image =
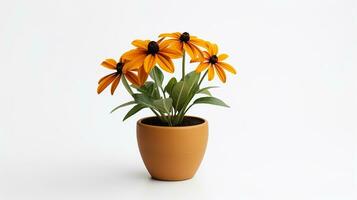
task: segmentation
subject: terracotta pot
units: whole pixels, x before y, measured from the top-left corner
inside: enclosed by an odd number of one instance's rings
[[[174,127],[150,125],[145,123],[148,118],[141,119],[137,123],[137,139],[140,153],[146,167],[153,179],[175,181],[184,180],[192,178],[196,172],[203,158],[208,140],[208,122],[203,119],[195,117],[191,117],[200,120],[201,124],[186,126]]]

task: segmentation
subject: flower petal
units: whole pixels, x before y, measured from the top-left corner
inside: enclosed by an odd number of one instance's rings
[[[116,90],[117,87],[120,81],[121,77],[121,75],[118,76],[117,75],[111,86],[111,95],[113,95],[115,90]]]
[[[178,39],[181,35],[181,33],[177,32],[173,32],[175,33],[163,33],[158,36],[161,37],[166,37],[177,38]]]
[[[134,59],[124,64],[123,69],[124,74],[127,71],[131,71],[140,67],[144,64],[144,59],[145,59],[147,55],[145,53],[144,55],[140,55],[138,56]]]
[[[151,70],[154,66],[156,62],[156,55],[154,56],[150,54],[148,55],[147,55],[144,61],[144,68],[147,73],[150,73]]]
[[[125,73],[125,76],[127,79],[128,80],[135,85],[139,85],[139,79],[138,75],[137,75],[133,72],[131,71],[129,71]]]
[[[139,82],[138,80],[138,85],[141,86],[145,83],[149,75],[150,74],[146,73],[145,69],[142,67],[141,66],[138,70],[138,78]]]
[[[191,36],[190,38],[190,42],[198,46],[208,49],[208,43],[205,41],[194,36]]]
[[[217,44],[215,44],[211,43],[210,45],[209,43],[209,47],[208,51],[210,55],[217,55],[218,51],[218,48]]]
[[[148,49],[148,45],[150,41],[151,40],[134,40],[131,44],[135,46],[136,47],[146,50]]]
[[[203,54],[205,59],[209,59],[211,56],[207,51],[203,51]]]
[[[126,52],[122,55],[122,59],[127,60],[132,60],[138,57],[138,56],[145,55],[146,55],[147,51],[146,50],[139,48],[135,48],[137,49],[133,49]]]
[[[157,42],[157,44],[159,44],[160,46],[161,42],[166,38],[162,37],[164,38],[160,38]]]
[[[171,59],[167,56],[160,53],[158,54],[157,55],[157,62],[162,69],[170,73],[173,73],[174,71],[174,65]]]
[[[101,65],[109,69],[116,69],[117,62],[113,59],[107,59],[101,63]]]
[[[115,79],[116,75],[116,73],[111,74],[110,76],[108,76],[100,82],[99,86],[98,84],[97,93],[99,94]]]
[[[190,43],[188,43],[193,51],[196,58],[198,58],[202,61],[204,58],[203,52],[196,46],[194,44]]]
[[[178,50],[170,48],[163,48],[165,49],[160,49],[159,53],[173,59],[182,57],[182,52]]]
[[[193,58],[195,59],[191,59],[190,62],[191,63],[200,62],[204,62],[199,58]],[[207,60],[206,59],[206,61],[207,61]]]
[[[220,80],[224,83],[226,82],[226,75],[224,71],[220,66],[216,65],[215,68],[218,76]]]
[[[183,48],[183,43],[178,40],[174,40],[170,42],[170,48],[178,51],[182,52]],[[166,41],[170,41],[171,39],[170,40],[166,40]]]
[[[109,74],[101,78],[98,82],[99,85],[103,80],[112,75],[116,73],[116,72]]]
[[[222,62],[218,62],[217,64],[224,69],[234,74],[236,74],[237,73],[235,69],[230,65],[228,63]]]
[[[218,61],[222,61],[229,57],[228,55],[223,53],[224,54],[220,54],[218,57]]]
[[[191,49],[190,45],[186,43],[183,43],[183,47],[186,53],[187,51],[188,55],[192,58],[190,59],[195,59],[196,57],[193,51],[195,50]]]
[[[214,77],[214,66],[213,68],[212,64],[210,64],[208,70],[208,80],[211,81]]]
[[[170,46],[173,41],[176,41],[173,39],[168,39],[170,40],[165,40],[160,43],[159,44],[159,49],[164,49]]]
[[[208,67],[210,63],[208,62],[203,62],[201,63],[197,66],[197,67],[195,71],[198,73],[199,73],[205,70],[206,68],[207,70],[207,66]]]

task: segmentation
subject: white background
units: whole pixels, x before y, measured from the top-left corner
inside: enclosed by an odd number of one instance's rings
[[[0,200],[23,199],[166,199],[227,199],[318,200],[322,199],[351,200],[357,199],[357,40],[357,2],[352,0],[309,0],[195,1],[191,0],[133,1],[75,1],[71,0],[53,1],[38,1],[2,0],[0,9]],[[229,62],[238,70],[238,76],[228,75],[227,85],[216,80],[209,84],[222,86],[211,92],[231,105],[230,109],[211,106],[197,106],[189,113],[209,119],[210,129],[209,143],[204,160],[194,179],[182,182],[162,182],[151,180],[141,160],[136,143],[135,122],[141,117],[151,115],[148,111],[142,112],[124,123],[121,120],[128,109],[109,114],[113,107],[130,99],[121,84],[113,97],[107,89],[101,96],[96,94],[97,80],[110,72],[99,65],[103,59],[111,57],[117,58],[125,51],[131,48],[130,42],[135,39],[157,39],[158,33],[187,31],[204,39],[219,43],[220,50],[230,55]]]

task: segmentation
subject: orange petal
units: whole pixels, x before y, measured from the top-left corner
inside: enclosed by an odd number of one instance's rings
[[[121,77],[121,75],[118,76],[117,75],[111,86],[111,95],[113,95],[115,90],[116,90],[117,87],[120,81]]]
[[[150,54],[148,55],[147,55],[144,61],[144,68],[147,73],[150,73],[151,70],[154,66],[156,62],[156,55],[154,56]]]
[[[203,53],[198,47],[191,43],[188,43],[193,51],[196,58],[198,57],[201,61],[205,58],[204,57]]]
[[[184,43],[183,44],[183,48],[188,54],[191,58],[191,59],[195,59],[196,57],[193,51],[195,51],[188,45],[190,44]]]
[[[209,59],[211,56],[207,51],[203,51],[203,55],[205,59]]]
[[[216,65],[215,68],[218,76],[220,80],[224,83],[226,82],[226,75],[224,71],[220,66]]]
[[[134,40],[131,44],[135,46],[136,47],[146,50],[148,49],[148,45],[150,41],[151,40]]]
[[[204,60],[203,60],[199,58],[193,58],[195,59],[191,59],[190,62],[190,63],[201,62],[206,61]],[[207,61],[209,60],[205,60]]]
[[[210,64],[208,70],[208,80],[211,81],[214,77],[214,66],[213,68],[212,64]]]
[[[146,55],[142,55],[138,56],[134,59],[124,64],[123,69],[124,74],[127,71],[131,71],[140,67],[144,64],[144,59],[145,59],[147,55],[145,54]]]
[[[139,80],[138,76],[134,73],[130,71],[129,71],[125,73],[125,77],[132,83],[135,85],[139,85]]]
[[[212,44],[212,42],[209,46],[209,47],[208,51],[210,55],[217,55],[218,52],[218,48],[217,44]]]
[[[218,61],[222,61],[229,57],[228,55],[223,53],[224,54],[220,54],[218,57]]]
[[[110,76],[109,76],[102,80],[100,84],[98,85],[97,92],[99,94],[115,79],[116,75],[116,73],[114,73]]]
[[[149,74],[144,71],[146,70],[142,67],[138,69],[138,74],[139,84],[137,85],[141,86],[145,83],[147,79]]]
[[[181,35],[181,33],[177,32],[173,33],[163,33],[158,36],[160,37],[164,37],[179,38]]]
[[[168,39],[170,40],[165,40],[160,43],[159,44],[159,49],[164,49],[170,46],[171,44],[174,40],[175,39]]]
[[[206,68],[207,70],[207,66],[208,67],[210,63],[208,62],[203,62],[201,63],[197,66],[197,67],[195,71],[198,73],[199,73],[205,70]]]
[[[173,73],[174,71],[174,65],[171,59],[167,56],[160,53],[158,54],[157,55],[157,62],[162,69],[170,73]]]
[[[139,48],[135,48],[137,49],[133,49],[126,52],[122,55],[122,59],[127,60],[132,60],[138,57],[138,56],[145,55],[146,55],[147,51],[146,50]]]
[[[217,64],[224,69],[234,74],[236,74],[237,73],[235,69],[230,65],[228,63],[222,62],[218,62]]]
[[[175,41],[171,41],[170,44],[170,48],[178,51],[182,52],[183,48],[183,43],[178,40],[173,40]],[[168,39],[167,41],[169,41]]]
[[[99,85],[103,80],[112,75],[116,73],[116,72],[109,74],[101,78],[98,82]]]
[[[117,62],[113,59],[107,59],[101,63],[101,65],[109,69],[116,69]]]
[[[173,59],[182,57],[182,52],[178,50],[170,48],[166,48],[164,49],[160,49],[159,53]]]
[[[198,46],[208,49],[208,43],[205,41],[194,36],[191,36],[190,38],[190,42]]]

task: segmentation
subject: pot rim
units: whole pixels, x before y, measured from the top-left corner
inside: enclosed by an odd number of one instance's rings
[[[156,117],[158,116],[151,116],[142,118],[137,121],[137,126],[140,126],[152,128],[169,129],[189,129],[204,126],[208,125],[208,121],[205,119],[200,117],[188,115],[184,116],[187,117],[192,117],[197,118],[203,120],[203,123],[198,124],[194,125],[184,126],[165,126],[151,125],[143,123],[142,122],[143,120],[149,118]]]

